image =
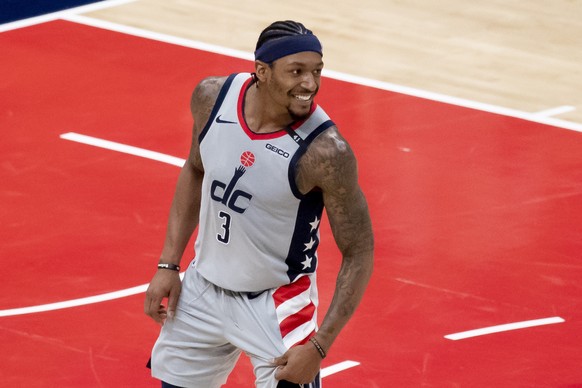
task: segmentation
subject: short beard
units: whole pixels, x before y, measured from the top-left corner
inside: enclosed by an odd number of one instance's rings
[[[292,120],[295,122],[301,121],[309,117],[310,114],[313,106],[313,101],[308,112],[304,114],[297,114],[292,111],[289,109],[288,108],[288,112]]]

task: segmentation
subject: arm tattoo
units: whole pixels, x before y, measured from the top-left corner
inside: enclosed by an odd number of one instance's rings
[[[363,295],[371,274],[373,263],[373,232],[366,199],[358,183],[357,165],[355,157],[347,142],[342,138],[336,128],[332,127],[317,138],[302,159],[297,180],[299,185],[305,192],[317,187],[322,190],[327,214],[335,241],[342,254],[342,264],[337,279],[335,291],[332,302],[320,329],[320,333],[329,347],[342,328],[353,314]]]

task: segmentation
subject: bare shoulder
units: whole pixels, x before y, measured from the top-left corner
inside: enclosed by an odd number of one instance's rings
[[[309,145],[308,149],[299,162],[299,166],[297,178],[297,182],[300,189],[304,193],[316,188],[320,189],[325,192],[334,191],[338,189],[345,190],[357,184],[357,162],[354,154],[349,144],[339,131],[337,127],[333,126],[322,133]]]
[[[207,77],[200,82],[193,91],[190,104],[191,111],[195,121],[196,126],[201,129],[206,124],[219,93],[225,82],[228,77]]]

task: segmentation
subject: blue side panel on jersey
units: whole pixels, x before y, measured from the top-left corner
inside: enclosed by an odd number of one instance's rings
[[[314,191],[306,195],[300,204],[299,208],[294,232],[286,261],[290,282],[293,282],[301,273],[311,273],[315,272],[317,265],[317,258],[316,253],[319,242],[318,232],[324,205],[323,202],[322,192]]]
[[[87,4],[99,2],[94,0],[0,0],[0,24],[28,18],[71,8]]]

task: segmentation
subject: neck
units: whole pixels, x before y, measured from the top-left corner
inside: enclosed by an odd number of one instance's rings
[[[265,86],[257,88],[257,84],[253,82],[246,91],[244,97],[245,101],[243,114],[247,125],[254,133],[270,133],[278,131],[293,123],[294,120],[286,109],[277,110],[269,96]]]

